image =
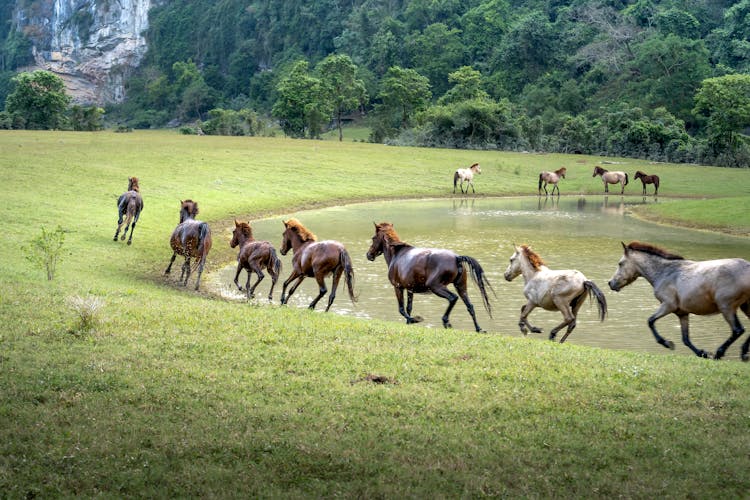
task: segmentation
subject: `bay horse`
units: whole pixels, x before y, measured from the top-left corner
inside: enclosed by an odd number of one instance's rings
[[[608,193],[608,184],[621,184],[621,194],[624,194],[624,187],[629,183],[628,173],[621,171],[613,171],[611,172],[599,166],[595,166],[592,177],[595,177],[600,174],[605,188],[605,193]]]
[[[143,201],[139,189],[139,182],[137,177],[129,177],[128,190],[119,197],[117,202],[118,212],[118,225],[114,236],[113,241],[117,241],[124,220],[125,227],[120,240],[125,240],[132,220],[132,226],[130,229],[130,235],[126,244],[131,245],[132,241],[133,233],[143,207]]]
[[[562,177],[564,179],[567,171],[566,167],[563,167],[553,172],[543,171],[539,175],[538,191],[540,195],[543,187],[546,196],[548,194],[547,189],[547,184],[553,184],[552,194],[554,194],[556,188],[559,196],[560,192],[558,184],[559,181]]]
[[[510,259],[510,263],[504,274],[505,280],[510,281],[523,274],[525,284],[523,292],[528,301],[522,308],[518,325],[525,336],[530,331],[534,333],[542,333],[541,329],[531,325],[527,318],[537,306],[549,311],[561,311],[564,320],[550,331],[549,340],[554,340],[557,334],[562,328],[567,327],[566,332],[560,340],[562,344],[577,325],[577,314],[588,294],[590,299],[596,298],[600,321],[603,321],[607,312],[607,305],[605,296],[595,283],[589,280],[578,270],[552,270],[547,267],[541,257],[527,245],[514,246],[514,252]]]
[[[655,313],[648,318],[648,325],[658,343],[670,349],[674,349],[674,343],[662,337],[655,328],[655,321],[671,313],[679,318],[683,343],[699,357],[711,357],[710,353],[694,346],[689,337],[689,314],[706,315],[721,313],[731,328],[731,336],[718,348],[714,358],[719,359],[724,355],[728,347],[745,332],[737,316],[737,308],[741,309],[746,316],[750,318],[750,262],[740,258],[736,258],[702,261],[691,261],[651,244],[634,241],[626,245],[622,243],[624,253],[618,264],[618,268],[609,283],[610,288],[616,292],[642,276],[653,286],[655,296],[661,304]],[[741,360],[749,361],[750,337],[744,343],[741,350]]]
[[[481,174],[481,168],[479,163],[473,163],[470,167],[457,169],[454,173],[454,181],[453,179],[454,187],[453,192],[455,195],[456,188],[460,180],[460,185],[461,193],[464,193],[463,183],[467,181],[467,187],[465,193],[468,194],[468,189],[470,186],[475,194],[475,190],[473,182],[473,178],[475,174]]]
[[[211,231],[207,223],[195,220],[199,210],[197,202],[189,199],[181,202],[180,221],[171,235],[170,242],[173,253],[169,264],[164,274],[169,274],[173,263],[178,254],[186,258],[182,268],[180,281],[185,287],[193,269],[191,265],[191,258],[195,258],[198,272],[196,281],[195,290],[199,289],[200,281],[208,253],[212,245]]]
[[[642,182],[643,187],[642,194],[645,196],[647,193],[646,184],[654,184],[655,189],[654,196],[658,195],[660,180],[658,175],[649,175],[644,173],[640,171],[637,171],[634,177],[636,180],[640,178]]]
[[[372,239],[372,244],[366,255],[370,262],[382,253],[388,266],[388,277],[395,290],[400,314],[406,318],[407,324],[420,322],[423,318],[412,316],[413,294],[431,292],[438,296],[448,300],[449,304],[442,318],[443,326],[450,329],[449,315],[460,296],[473,320],[477,332],[483,332],[477,321],[474,308],[469,299],[467,291],[467,275],[471,274],[481,293],[485,308],[491,318],[491,308],[487,294],[486,287],[492,289],[481,266],[476,259],[469,256],[460,256],[450,250],[418,248],[401,241],[390,222],[375,223],[375,234]],[[446,287],[452,283],[459,295],[454,294]],[[407,290],[407,304],[404,308],[404,290]],[[468,264],[469,272],[465,269]]]
[[[309,305],[309,309],[314,309],[318,301],[328,292],[324,280],[329,275],[333,275],[332,284],[327,306],[325,312],[329,310],[335,298],[340,278],[344,273],[350,299],[354,304],[357,299],[354,293],[354,277],[351,259],[343,244],[333,240],[317,241],[317,237],[301,224],[299,220],[292,218],[283,222],[285,227],[282,237],[281,254],[286,255],[291,248],[293,254],[292,263],[293,269],[290,275],[283,284],[281,299],[281,304],[287,304],[289,299],[300,284],[306,277],[314,277],[319,287],[319,294]],[[287,286],[295,280],[287,297],[286,292]]]
[[[272,299],[273,290],[278,279],[282,264],[276,253],[275,249],[269,241],[258,241],[254,239],[250,223],[240,222],[235,219],[235,226],[230,244],[231,249],[239,246],[238,261],[234,282],[240,291],[244,290],[237,279],[244,268],[247,272],[247,278],[245,289],[248,299],[253,298],[255,289],[265,276],[263,271],[264,267],[271,276],[272,282],[268,297],[269,303]],[[257,276],[257,281],[250,287],[251,276],[254,272]]]

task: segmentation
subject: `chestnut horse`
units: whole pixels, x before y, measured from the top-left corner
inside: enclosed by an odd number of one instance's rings
[[[560,192],[558,184],[559,181],[562,177],[564,179],[567,171],[566,167],[563,167],[553,172],[544,171],[539,174],[538,193],[541,194],[541,190],[544,189],[545,195],[548,195],[547,188],[547,184],[553,184],[552,194],[554,194],[556,188],[559,196]]]
[[[460,296],[473,320],[477,332],[483,332],[477,321],[474,308],[469,299],[467,291],[467,273],[471,275],[480,290],[485,308],[491,318],[491,308],[485,287],[492,289],[481,266],[474,258],[467,256],[460,256],[450,250],[416,248],[400,240],[391,223],[384,222],[375,224],[375,234],[372,239],[372,244],[366,255],[368,260],[372,261],[382,253],[388,266],[388,277],[395,290],[400,314],[406,318],[407,324],[420,322],[423,318],[412,316],[413,294],[430,292],[449,301],[449,305],[442,318],[443,326],[450,329],[449,315]],[[458,293],[458,297],[446,287],[452,283]],[[407,304],[405,309],[403,291],[407,290]],[[467,263],[470,271],[466,271]]]
[[[646,184],[654,184],[655,189],[654,196],[658,195],[660,180],[658,175],[648,175],[640,171],[637,171],[634,177],[636,179],[641,179],[643,187],[642,194],[645,196],[647,193]]]
[[[627,173],[622,171],[613,171],[611,172],[599,166],[595,166],[592,177],[595,177],[600,174],[605,188],[605,193],[608,193],[608,185],[620,183],[621,185],[621,194],[623,194],[625,185],[629,182]]]
[[[650,244],[634,241],[627,245],[622,243],[624,254],[620,260],[616,271],[609,283],[611,290],[618,291],[642,276],[653,286],[655,296],[661,304],[658,310],[648,318],[648,324],[657,342],[670,349],[674,349],[674,343],[663,338],[655,329],[655,321],[673,312],[679,318],[683,343],[699,357],[711,357],[710,353],[695,347],[689,338],[689,314],[706,315],[721,313],[731,328],[731,336],[718,349],[714,357],[719,360],[725,353],[728,347],[745,332],[737,316],[738,307],[750,318],[750,262],[740,258],[699,261],[691,261]],[[750,337],[744,343],[741,350],[741,360],[749,361]]]
[[[120,240],[125,240],[132,219],[132,225],[127,243],[129,246],[132,242],[132,236],[141,212],[143,208],[143,201],[139,191],[139,183],[137,177],[129,177],[128,190],[119,197],[117,202],[118,210],[118,225],[114,236],[113,241],[117,241],[121,229],[123,224],[123,220],[125,217],[125,227]]]
[[[231,248],[239,247],[237,271],[235,275],[234,282],[240,291],[244,290],[237,279],[244,268],[247,272],[247,279],[245,287],[248,299],[253,298],[255,289],[264,278],[263,267],[271,274],[272,282],[268,297],[271,302],[274,287],[278,279],[282,264],[276,253],[275,249],[269,241],[256,241],[253,236],[252,229],[249,223],[235,221],[235,226],[230,244]],[[252,273],[257,274],[257,281],[250,287]]]
[[[481,168],[479,163],[473,163],[470,167],[457,169],[454,173],[454,187],[453,192],[455,195],[456,188],[460,180],[460,185],[461,193],[464,193],[463,183],[467,182],[466,194],[468,194],[468,188],[471,187],[473,192],[475,193],[473,182],[473,176],[476,174],[481,174]]]
[[[284,222],[285,229],[282,236],[282,244],[280,252],[284,256],[291,249],[293,253],[292,263],[293,269],[290,275],[283,284],[281,299],[281,304],[286,304],[301,282],[307,277],[314,277],[319,287],[319,294],[309,305],[309,309],[314,309],[318,301],[328,292],[324,280],[329,275],[333,276],[331,290],[326,311],[330,309],[335,297],[340,278],[344,273],[350,299],[354,304],[357,300],[353,292],[354,277],[352,265],[349,254],[341,243],[333,240],[317,241],[317,237],[303,226],[297,219],[292,218]],[[296,280],[289,291],[289,296],[286,295],[287,285]]]
[[[173,253],[169,265],[165,271],[165,275],[170,273],[172,265],[177,255],[185,256],[180,280],[185,287],[193,269],[190,262],[191,258],[195,258],[198,273],[194,290],[198,290],[207,255],[212,245],[211,231],[207,223],[195,220],[199,211],[197,202],[189,200],[181,201],[180,222],[171,235],[170,242]]]
[[[534,333],[541,333],[542,329],[532,326],[526,317],[537,307],[552,311],[558,310],[562,313],[564,321],[550,331],[549,339],[553,340],[561,329],[567,326],[566,332],[560,340],[562,344],[576,326],[578,312],[587,295],[591,298],[596,298],[599,311],[599,317],[602,322],[607,312],[606,298],[600,289],[577,270],[550,270],[539,256],[528,245],[514,246],[514,252],[510,259],[510,263],[504,274],[505,280],[510,281],[523,274],[525,284],[523,292],[528,302],[522,307],[519,325],[521,332],[525,335],[530,331]]]

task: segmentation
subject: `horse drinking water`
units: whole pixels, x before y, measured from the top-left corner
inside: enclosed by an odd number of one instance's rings
[[[123,222],[125,217],[125,227],[120,240],[125,240],[132,219],[132,228],[130,228],[130,235],[127,242],[129,246],[132,242],[132,236],[141,212],[143,208],[143,201],[139,191],[139,183],[137,177],[129,177],[128,190],[119,197],[117,202],[118,210],[118,225],[114,236],[113,241],[117,241]]]
[[[464,193],[463,183],[467,181],[467,187],[465,193],[468,194],[468,189],[470,186],[475,194],[475,190],[473,182],[473,178],[475,174],[481,174],[481,168],[479,163],[473,163],[470,167],[457,169],[454,173],[454,187],[453,192],[455,195],[456,188],[460,180],[460,185],[461,193]]]
[[[654,184],[655,189],[654,196],[658,195],[660,180],[658,175],[649,175],[644,173],[640,171],[637,171],[634,177],[636,180],[640,178],[642,182],[642,194],[645,196],[647,193],[646,184]]]
[[[235,227],[230,244],[231,248],[239,247],[237,271],[235,275],[234,282],[240,291],[244,290],[237,279],[244,268],[247,272],[247,279],[245,287],[248,300],[254,296],[254,291],[258,285],[264,278],[263,267],[271,274],[272,282],[268,297],[271,302],[274,287],[278,279],[282,264],[276,253],[275,248],[267,241],[258,241],[254,239],[250,223],[235,221]],[[254,272],[257,276],[257,281],[250,287],[251,276]]]
[[[689,314],[706,315],[721,313],[731,328],[731,336],[716,350],[715,359],[722,358],[728,347],[746,331],[738,320],[737,308],[741,308],[745,315],[750,317],[750,262],[740,258],[699,261],[691,261],[650,244],[634,241],[627,245],[622,243],[624,254],[620,260],[616,271],[609,283],[611,290],[618,291],[642,276],[653,286],[655,296],[661,304],[657,311],[648,318],[648,325],[658,343],[670,349],[674,349],[674,343],[662,337],[655,328],[655,321],[673,312],[679,318],[683,343],[699,357],[710,357],[710,353],[694,346],[689,337]],[[744,343],[741,350],[741,359],[748,362],[749,338]]]
[[[491,317],[491,309],[486,290],[491,287],[481,266],[474,258],[467,256],[460,256],[449,250],[416,248],[400,240],[391,223],[385,222],[375,225],[375,234],[372,239],[372,244],[366,255],[368,260],[373,261],[378,255],[383,254],[388,266],[388,277],[395,290],[400,314],[406,318],[407,324],[419,322],[423,319],[411,315],[414,294],[430,292],[449,301],[449,305],[442,318],[444,328],[450,328],[449,316],[460,295],[473,321],[477,332],[483,331],[477,322],[474,308],[469,299],[467,291],[467,274],[471,275],[480,290],[485,308]],[[446,287],[452,283],[458,293],[458,297]],[[403,291],[407,290],[407,304],[405,309]]]
[[[314,277],[319,287],[319,295],[309,304],[309,309],[314,309],[318,301],[328,292],[324,280],[329,275],[333,275],[331,290],[326,311],[330,309],[335,297],[340,278],[344,273],[350,299],[353,303],[357,301],[353,289],[354,276],[350,257],[344,246],[340,242],[331,240],[318,241],[315,235],[307,229],[296,219],[292,218],[284,222],[285,229],[283,233],[280,253],[285,256],[291,248],[293,254],[292,263],[293,269],[290,275],[283,284],[281,299],[281,304],[286,304],[291,296],[303,280],[307,277]],[[289,291],[289,296],[286,295],[287,285],[296,280]]]
[[[527,319],[530,313],[537,307],[552,311],[559,310],[565,320],[550,331],[549,339],[554,340],[558,331],[567,326],[566,332],[560,340],[562,344],[575,327],[577,322],[577,314],[587,295],[597,301],[600,320],[603,321],[607,312],[606,298],[600,289],[577,270],[550,270],[538,255],[528,245],[514,246],[514,252],[510,259],[510,263],[504,274],[505,280],[510,281],[523,274],[525,284],[523,292],[528,302],[522,307],[519,325],[521,332],[525,335],[530,331],[534,333],[542,333],[541,329],[531,325]]]
[[[613,171],[611,172],[599,166],[595,166],[592,177],[595,177],[600,174],[605,188],[605,193],[608,193],[608,185],[621,183],[621,194],[623,194],[625,185],[627,185],[629,181],[627,173],[622,171]]]
[[[181,201],[180,222],[171,235],[170,242],[173,253],[169,265],[165,271],[165,275],[170,273],[172,265],[177,255],[185,256],[185,261],[182,267],[180,281],[186,286],[192,270],[190,259],[195,257],[198,273],[194,290],[198,290],[207,255],[212,245],[211,231],[207,223],[195,220],[199,211],[197,202],[189,200]]]
[[[552,194],[554,194],[556,188],[559,196],[560,192],[558,184],[561,178],[564,179],[567,171],[566,167],[563,167],[553,172],[544,171],[539,174],[539,178],[538,191],[540,195],[543,187],[546,196],[548,194],[547,189],[547,184],[553,184]]]

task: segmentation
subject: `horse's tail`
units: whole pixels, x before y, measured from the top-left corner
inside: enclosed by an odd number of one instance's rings
[[[457,169],[454,173],[453,186],[454,184],[454,193],[457,186],[460,175]]]
[[[344,270],[345,278],[347,287],[350,299],[353,303],[357,302],[358,298],[354,292],[354,275],[353,268],[350,256],[346,250],[342,248],[340,255],[340,263]]]
[[[209,225],[205,222],[201,222],[199,228],[199,237],[198,252],[202,259],[204,258],[211,246],[211,233]]]
[[[473,281],[477,284],[482,296],[484,306],[490,317],[492,317],[492,311],[487,292],[487,287],[495,294],[490,283],[487,278],[483,269],[477,260],[469,256],[458,256],[457,260],[460,267],[463,263],[467,263],[470,268]]]
[[[655,186],[655,189],[658,191],[660,180],[658,175],[654,175],[653,177],[653,181]]]
[[[543,175],[541,172],[539,175],[538,190],[541,190],[543,182]]]
[[[597,286],[593,281],[587,280],[584,283],[584,290],[588,293],[590,298],[595,298],[597,302],[599,313],[600,321],[604,321],[605,317],[607,313],[607,306],[606,299],[603,293]]]
[[[282,262],[278,257],[275,248],[271,247],[270,251],[271,257],[271,262],[270,264],[277,276],[279,276],[282,268]]]
[[[627,185],[629,181],[629,177],[627,172],[625,172],[625,184],[623,185]]]

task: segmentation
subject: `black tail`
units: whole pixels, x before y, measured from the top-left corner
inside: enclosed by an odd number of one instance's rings
[[[543,177],[541,172],[539,175],[538,191],[539,190],[540,192],[542,187],[543,181]]]
[[[625,184],[623,185],[627,185],[629,181],[629,177],[627,172],[625,172]]]
[[[455,193],[459,177],[458,171],[457,171],[455,172],[454,173],[454,177],[453,182],[454,188],[453,192]]]
[[[345,278],[348,291],[350,299],[354,304],[358,299],[354,293],[354,276],[352,264],[349,254],[346,250],[342,250],[340,257],[340,262],[344,269]]]
[[[588,293],[590,298],[594,297],[596,299],[598,307],[600,321],[604,321],[605,317],[607,313],[607,306],[606,299],[603,293],[597,286],[594,282],[587,280],[584,283],[584,288]]]
[[[489,288],[495,295],[495,293],[490,284],[483,269],[477,260],[469,256],[458,256],[459,265],[466,262],[470,268],[472,278],[477,285],[481,293],[484,305],[484,306],[490,317],[492,316],[491,306],[486,289]]]

